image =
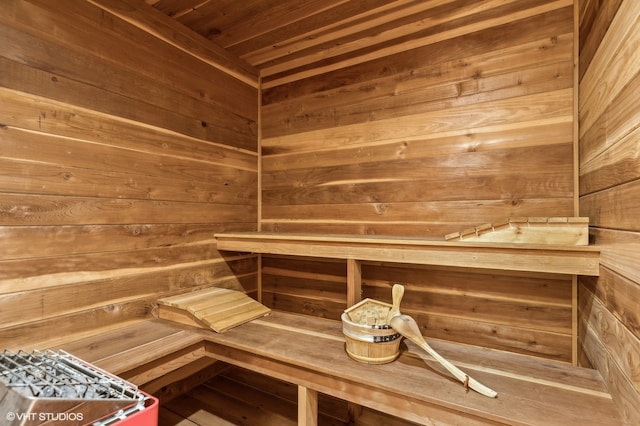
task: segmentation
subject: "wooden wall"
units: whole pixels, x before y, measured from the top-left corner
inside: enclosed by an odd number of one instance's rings
[[[633,0],[614,0],[610,1],[580,0],[580,37],[581,41],[580,80],[580,213],[591,218],[592,240],[601,247],[601,276],[597,279],[580,279],[581,325],[581,339],[587,362],[591,363],[603,374],[616,401],[628,424],[640,424],[640,268],[638,261],[640,254],[640,107],[638,101],[640,94],[640,2]]]
[[[440,236],[471,226],[517,216],[573,216],[576,203],[574,171],[574,10],[572,1],[527,0],[511,2],[462,1],[421,3],[423,10],[406,11],[401,28],[379,16],[363,33],[349,33],[351,26],[337,21],[334,31],[344,31],[324,52],[306,55],[304,48],[292,53],[287,61],[262,67],[262,196],[260,224],[263,231]],[[567,278],[363,264],[364,295],[389,300],[393,281],[406,284],[405,310],[418,318],[428,335],[564,360],[571,360],[571,279]],[[276,308],[336,318],[345,307],[344,263],[264,257],[263,262],[263,295],[265,302]],[[280,41],[277,46],[299,45]]]
[[[0,4],[0,231],[0,348],[20,346],[38,341],[53,345],[59,336],[151,317],[157,297],[213,284],[255,291],[256,258],[238,255],[224,259],[215,249],[213,233],[226,230],[256,230],[257,215],[257,146],[258,84],[257,71],[183,28],[142,2],[125,0],[65,1],[64,5],[46,0],[3,0]]]

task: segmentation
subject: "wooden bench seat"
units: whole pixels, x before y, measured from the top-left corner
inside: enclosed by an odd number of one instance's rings
[[[274,312],[268,316],[237,327],[220,334],[211,331],[158,319],[137,323],[64,344],[60,348],[136,383],[146,383],[174,370],[195,362],[214,359],[296,384],[300,388],[302,402],[309,400],[313,403],[315,392],[323,393],[419,423],[440,422],[447,424],[573,425],[577,424],[619,425],[623,423],[597,371],[528,356],[429,339],[431,346],[475,378],[498,392],[498,398],[491,399],[466,389],[412,342],[403,341],[401,356],[393,363],[381,365],[367,365],[352,360],[345,354],[341,322],[281,312]],[[301,411],[302,416],[315,415],[312,407]],[[299,424],[315,424],[312,419],[302,418]]]
[[[273,312],[270,316],[242,325],[223,334],[206,333],[208,355],[242,367],[301,385],[305,387],[419,423],[440,422],[447,424],[571,425],[576,424],[621,425],[622,421],[597,371],[527,356],[439,341],[428,341],[436,350],[480,381],[498,392],[498,398],[491,399],[471,391],[467,393],[462,385],[425,354],[425,362],[420,348],[405,340],[401,356],[393,364],[369,365],[356,362],[346,356],[340,322],[278,312]]]
[[[198,332],[181,326],[172,322],[152,319],[122,326],[90,336],[70,341],[50,349],[55,350],[62,349],[109,372],[139,385],[146,383],[171,371],[206,356],[203,338]]]

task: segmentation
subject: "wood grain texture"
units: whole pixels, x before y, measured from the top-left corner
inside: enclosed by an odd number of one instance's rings
[[[249,250],[272,254],[357,260],[363,275],[353,290],[349,288],[348,269],[343,262],[286,259],[281,257],[263,256],[265,303],[275,309],[337,319],[345,308],[355,303],[347,297],[362,288],[362,296],[389,301],[393,283],[399,282],[412,288],[402,309],[428,323],[427,334],[440,338],[535,355],[565,361],[573,360],[572,350],[575,333],[574,320],[575,304],[571,278],[563,274],[555,276],[539,269],[533,269],[516,260],[517,244],[511,246],[514,253],[509,260],[498,261],[498,267],[492,267],[479,251],[488,248],[487,244],[468,247],[463,242],[425,241],[421,239],[404,239],[385,237],[327,236],[316,235],[247,233],[241,234],[216,234],[220,249]],[[444,250],[444,258],[433,252],[421,251],[427,246]],[[464,257],[463,248],[470,248],[473,252],[473,260]],[[519,263],[525,272],[505,272]],[[363,250],[362,243],[374,245],[374,251]],[[409,253],[411,246],[419,248],[417,257]],[[559,260],[565,265],[569,258],[561,254]],[[420,264],[454,266],[449,268],[441,266],[420,266]],[[534,262],[550,265],[547,259]],[[450,252],[452,244],[456,246],[458,252]],[[406,250],[397,250],[402,241]],[[375,242],[383,242],[382,246],[375,246]],[[419,265],[406,265],[409,261]],[[531,251],[537,245],[529,245]]]
[[[255,256],[219,255],[211,244],[213,234],[223,229],[256,230],[257,209],[257,91],[257,70],[198,37],[147,5],[118,0],[97,2],[74,1],[62,8],[45,1],[8,0],[1,5],[0,36],[4,41],[0,59],[0,170],[0,231],[5,242],[0,250],[0,342],[15,349],[24,344],[56,345],[67,336],[83,337],[91,327],[99,329],[134,323],[155,316],[156,298],[213,285],[241,289],[255,296],[257,263]]]
[[[640,121],[640,109],[637,102],[640,68],[640,56],[637,49],[640,18],[639,4],[630,0],[605,2],[584,0],[580,3],[582,24],[580,38],[584,41],[582,51],[580,93],[580,213],[590,217],[593,226],[591,240],[601,247],[601,277],[596,280],[582,277],[580,286],[581,320],[583,349],[591,364],[603,373],[615,401],[628,424],[640,422],[640,390],[638,375],[638,317],[640,278],[640,269],[637,262],[640,244],[640,229],[637,222],[640,173],[638,166],[638,129]]]
[[[207,349],[210,355],[244,368],[315,389],[333,396],[377,409],[416,422],[424,423],[425,419],[434,422],[454,423],[464,418],[464,424],[525,423],[542,415],[539,423],[558,424],[588,422],[598,417],[598,422],[620,424],[612,404],[596,371],[577,368],[551,361],[543,362],[532,357],[431,340],[436,350],[454,363],[471,370],[482,382],[499,384],[502,396],[488,403],[482,395],[444,390],[459,385],[434,365],[431,358],[420,359],[420,349],[409,343],[397,362],[375,367],[385,374],[363,374],[363,364],[354,362],[345,356],[339,322],[275,312],[269,317],[242,325],[242,333],[233,333],[241,328],[222,334],[209,334]],[[565,373],[576,378],[575,382],[567,383]],[[289,317],[297,322],[295,328],[289,327]],[[303,366],[313,366],[312,370],[302,369]],[[324,330],[322,334],[315,332],[317,328]],[[305,327],[313,322],[311,329]]]
[[[215,234],[218,250],[242,251],[255,253],[386,262],[454,267],[473,269],[503,270],[568,275],[598,275],[599,249],[596,247],[506,243],[488,243],[453,241],[429,238],[411,238],[391,236],[367,236],[300,234],[282,234],[248,232],[238,233]]]
[[[415,233],[413,225],[459,228],[463,227],[508,216],[507,212],[554,212],[553,215],[573,214],[573,43],[572,8],[557,2],[508,2],[501,7],[493,3],[462,4],[455,2],[439,5],[423,3],[424,13],[443,12],[432,17],[420,39],[417,32],[383,42],[390,50],[374,58],[368,56],[368,47],[348,54],[354,61],[348,65],[328,59],[313,75],[291,73],[289,81],[264,79],[262,141],[263,167],[261,225],[272,229],[306,227],[309,231],[326,233],[326,229],[342,226],[352,232],[360,226],[370,232],[391,223],[402,234]],[[435,28],[451,30],[451,35],[429,40],[425,33]],[[495,15],[499,9],[521,17],[505,22]],[[415,10],[413,18],[423,12]]]
[[[159,318],[172,320],[189,325],[193,325],[206,329],[211,329],[219,333],[224,332],[231,328],[265,315],[270,314],[270,309],[249,297],[242,291],[225,288],[210,287],[205,289],[183,293],[158,299],[159,311]]]
[[[609,27],[609,26],[619,7],[623,0],[580,0],[579,3],[580,46],[579,71],[581,79],[583,76]]]

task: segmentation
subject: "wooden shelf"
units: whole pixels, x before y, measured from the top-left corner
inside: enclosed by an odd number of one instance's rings
[[[221,233],[216,235],[218,250],[301,256],[429,265],[548,273],[574,275],[598,276],[600,249],[595,246],[586,246],[507,243],[487,243],[460,241],[448,241],[422,238],[373,236],[298,234],[254,233]]]
[[[600,251],[597,246],[588,246],[468,241],[451,241],[411,237],[271,233],[252,232],[248,233],[221,233],[216,235],[218,250],[311,257],[346,259],[347,269],[347,307],[352,306],[361,300],[362,289],[361,262],[366,261],[428,265],[466,268],[560,274],[571,276],[572,286],[571,297],[572,315],[572,363],[577,364],[578,354],[577,275],[598,276]]]

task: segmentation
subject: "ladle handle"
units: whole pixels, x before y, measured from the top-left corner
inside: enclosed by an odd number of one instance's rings
[[[388,313],[386,320],[386,324],[390,324],[391,319],[395,316],[400,314],[400,304],[404,294],[404,287],[399,284],[394,284],[392,288],[392,303],[393,301],[392,307]]]
[[[467,386],[479,393],[486,396],[493,398],[497,397],[497,392],[487,387],[469,376],[447,360],[438,353],[427,344],[422,335],[417,324],[413,318],[407,315],[396,315],[391,319],[390,324],[396,331],[422,348],[442,365],[455,377]]]

